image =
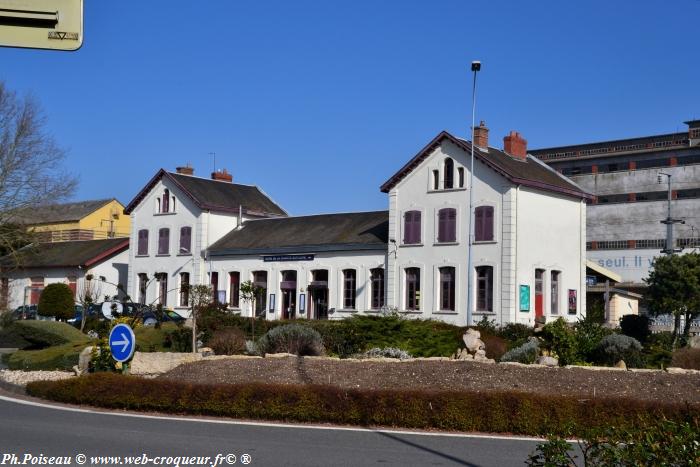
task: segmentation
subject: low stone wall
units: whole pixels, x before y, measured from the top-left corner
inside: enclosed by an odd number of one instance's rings
[[[135,352],[133,359],[130,364],[129,373],[133,375],[144,376],[161,374],[169,371],[182,364],[197,361],[204,357],[200,354],[165,352]]]

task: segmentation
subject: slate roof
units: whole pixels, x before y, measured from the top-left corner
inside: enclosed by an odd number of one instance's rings
[[[11,259],[7,257],[0,258],[0,266],[13,266],[16,259],[20,268],[79,267],[89,267],[127,249],[129,245],[129,238],[113,238],[115,239],[96,240],[74,241],[35,244],[22,249]]]
[[[90,200],[67,203],[49,205],[18,212],[12,219],[13,222],[29,225],[40,224],[45,224],[77,221],[96,211],[114,200],[112,197],[108,199]]]
[[[233,230],[209,248],[209,253],[214,256],[267,253],[271,254],[284,253],[355,250],[386,250],[388,238],[389,211],[375,211],[370,212],[326,214],[272,219],[253,220],[244,223],[242,228]]]
[[[125,214],[130,214],[138,204],[161,178],[167,178],[177,186],[201,209],[216,212],[223,212],[238,213],[240,206],[247,214],[286,216],[287,213],[256,186],[239,184],[168,172],[162,168],[136,196],[125,209]]]
[[[474,157],[513,183],[548,191],[556,192],[578,198],[592,198],[591,194],[587,193],[580,187],[568,179],[534,157],[529,156],[524,160],[511,156],[501,150],[491,147],[486,151],[474,146]],[[448,140],[468,153],[472,152],[470,142],[454,136],[444,130],[395,174],[381,186],[381,191],[387,193],[430,155],[444,140]]]

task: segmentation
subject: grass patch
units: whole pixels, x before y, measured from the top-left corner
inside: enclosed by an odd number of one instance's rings
[[[167,342],[166,341],[166,335],[178,329],[178,326],[174,323],[164,323],[158,328],[151,326],[141,326],[135,329],[134,333],[136,337],[137,349],[135,350],[142,352],[163,352],[172,351]]]
[[[583,400],[573,397],[543,396],[514,392],[407,391],[391,390],[346,390],[329,386],[191,384],[165,379],[152,380],[113,374],[96,374],[63,381],[40,381],[27,385],[27,394],[60,402],[92,405],[106,408],[284,421],[347,424],[365,426],[389,426],[406,428],[508,433],[537,436],[556,434],[566,436],[579,435],[594,427],[614,426],[626,429],[659,417],[675,420],[700,417],[700,406],[666,402],[647,402],[600,399]]]
[[[89,341],[80,343],[71,343],[49,347],[41,350],[20,350],[11,354],[5,358],[5,362],[10,370],[24,370],[28,371],[45,370],[71,370],[78,362],[80,352],[89,345]]]
[[[91,340],[77,329],[67,323],[52,321],[23,320],[14,322],[11,326],[6,329],[7,332],[24,340],[31,344],[31,348],[40,349],[52,346],[57,346],[70,343],[87,343]]]

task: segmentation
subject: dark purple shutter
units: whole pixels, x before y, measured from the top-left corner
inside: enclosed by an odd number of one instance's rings
[[[475,211],[475,229],[474,233],[475,237],[475,241],[484,241],[484,207],[477,207]]]
[[[488,241],[492,241],[494,238],[493,233],[494,225],[494,218],[493,207],[489,206],[484,207],[484,218],[483,222],[484,228],[484,240]]]
[[[446,237],[447,237],[447,209],[440,209],[438,216],[438,242],[443,242],[447,241]]]
[[[445,240],[443,241],[450,242],[456,242],[456,209],[449,208],[447,211],[445,222],[445,227],[446,231],[445,236]]]
[[[404,215],[404,236],[403,243],[406,244],[410,243],[411,228],[412,222],[412,212],[406,212]]]
[[[169,229],[164,228],[159,230],[158,254],[168,254],[169,250]]]
[[[417,211],[414,211],[413,234],[413,243],[421,243],[421,212]]]
[[[138,234],[138,244],[137,255],[148,255],[148,230],[140,230]]]
[[[420,229],[421,213],[418,211],[409,211],[404,214],[404,244],[413,244],[420,243]]]

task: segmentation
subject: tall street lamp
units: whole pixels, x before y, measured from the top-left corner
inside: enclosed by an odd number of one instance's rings
[[[472,312],[472,259],[473,229],[472,227],[473,217],[473,197],[474,187],[473,183],[474,177],[474,151],[475,129],[476,87],[477,73],[481,68],[481,61],[473,61],[471,64],[471,70],[473,74],[472,105],[472,134],[470,146],[471,147],[470,170],[469,195],[469,220],[468,243],[468,266],[467,270],[468,274],[467,281],[467,326],[473,325]]]

